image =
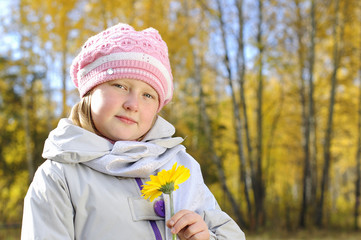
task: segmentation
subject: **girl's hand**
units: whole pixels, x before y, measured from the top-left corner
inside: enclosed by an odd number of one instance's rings
[[[174,216],[167,222],[167,226],[171,229],[172,234],[177,234],[181,240],[209,240],[210,236],[209,232],[208,227],[200,215],[194,212],[187,210],[182,210],[173,215]]]

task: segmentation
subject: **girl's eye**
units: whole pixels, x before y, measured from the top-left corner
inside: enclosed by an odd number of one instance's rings
[[[154,98],[151,94],[146,93],[143,95],[147,98],[151,98],[150,99]]]
[[[125,89],[127,88],[123,85],[119,84],[114,84],[115,87],[123,89]]]

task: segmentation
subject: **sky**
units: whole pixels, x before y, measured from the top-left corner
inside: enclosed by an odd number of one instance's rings
[[[1,36],[0,41],[0,53],[7,52],[8,48],[16,49],[18,46],[18,41],[14,40],[15,36],[9,36],[9,34],[3,34],[4,30],[4,25],[10,25],[11,27],[11,12],[12,6],[15,2],[12,0],[0,0],[0,10],[1,8],[0,15],[0,22],[1,20],[0,28],[0,32]]]
[[[11,9],[14,9],[18,3],[19,0],[0,0],[0,18],[1,22],[0,27],[0,35],[1,33],[0,42],[0,54],[6,54],[10,49],[13,50],[19,49],[19,42],[18,35],[15,28],[13,33],[9,34],[1,34],[3,31],[4,33],[3,25],[7,25],[11,26]],[[52,89],[61,89],[61,73],[58,66],[58,62],[54,61],[49,66],[53,65],[52,69],[48,69],[47,78],[50,82]],[[254,35],[256,30],[251,24],[246,24],[244,31],[245,35],[244,37],[246,41]],[[246,45],[245,51],[246,59],[251,59],[257,54],[256,49]],[[247,14],[253,15],[257,13],[255,6],[249,6],[250,4],[254,5],[251,0],[246,0],[244,4],[247,4],[247,9],[255,9],[254,11],[248,11]],[[219,37],[219,32],[217,35],[211,36],[211,43],[217,45],[221,44]],[[71,81],[69,76],[67,83],[67,89],[70,90],[74,89],[73,83]],[[12,51],[13,57],[17,59],[22,56],[19,51]],[[60,102],[61,98],[60,94],[53,94],[55,101]],[[236,49],[232,46],[236,46],[234,39],[228,41],[232,49]],[[247,67],[251,68],[252,61],[246,61]],[[231,53],[232,57],[235,58],[236,51],[232,50]],[[231,13],[235,11],[235,9],[225,9],[226,11]],[[54,93],[58,93],[61,91],[54,91]],[[36,51],[36,46],[34,46],[34,51]],[[220,52],[216,53],[219,57]],[[74,103],[70,103],[71,106]],[[228,18],[227,14],[225,17]]]

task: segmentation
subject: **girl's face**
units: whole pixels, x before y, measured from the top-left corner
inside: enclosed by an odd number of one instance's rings
[[[130,141],[138,139],[148,132],[151,127],[156,116],[159,104],[158,95],[156,91],[149,85],[142,81],[131,79],[120,79],[118,80],[108,81],[94,88],[92,92],[91,103],[91,113],[93,121],[97,131],[105,137],[113,141],[126,140]]]

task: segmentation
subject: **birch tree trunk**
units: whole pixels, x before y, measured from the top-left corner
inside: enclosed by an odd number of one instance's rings
[[[29,85],[27,81],[27,77],[28,73],[26,61],[29,61],[30,57],[25,54],[29,54],[26,48],[25,43],[28,39],[21,33],[20,47],[23,54],[23,58],[24,64],[21,65],[21,71],[22,85],[24,93],[22,100],[22,113],[23,113],[22,117],[24,130],[25,134],[24,138],[26,155],[25,156],[27,165],[28,173],[28,179],[29,183],[32,181],[34,174],[35,169],[34,164],[33,150],[31,138],[30,124],[29,109]],[[27,15],[24,10],[23,1],[20,1],[19,9],[21,18],[21,23],[24,23],[26,20],[25,16]],[[21,24],[20,28],[26,25]],[[22,29],[19,30],[22,32]]]
[[[304,156],[303,173],[303,189],[301,207],[300,218],[299,223],[300,227],[304,227],[305,221],[305,215],[307,211],[307,201],[309,173],[309,126],[307,114],[306,91],[306,85],[303,73],[305,69],[305,57],[304,51],[305,47],[302,40],[303,36],[305,30],[302,24],[303,22],[303,17],[301,13],[300,3],[299,0],[294,0],[297,8],[297,28],[298,50],[299,71],[300,83],[300,88],[299,92],[300,96],[302,125],[301,127],[302,131],[302,144]]]
[[[224,59],[224,63],[226,67],[228,75],[228,84],[231,90],[231,94],[232,102],[234,117],[234,123],[236,138],[236,142],[240,164],[240,175],[241,183],[243,183],[245,199],[247,204],[248,216],[250,219],[252,216],[252,207],[249,195],[246,172],[246,166],[243,147],[242,130],[242,126],[239,108],[238,102],[237,102],[233,85],[232,79],[233,73],[232,75],[232,70],[230,64],[229,49],[226,38],[225,28],[225,24],[223,18],[223,11],[221,5],[220,0],[217,0],[217,6],[219,14],[218,16],[218,20],[220,24],[221,31],[223,44],[225,51]]]
[[[337,79],[337,74],[339,67],[341,55],[339,46],[339,42],[342,38],[343,32],[343,26],[340,26],[339,21],[339,6],[340,0],[335,0],[335,11],[334,16],[335,18],[333,26],[333,40],[334,44],[333,53],[333,70],[331,80],[330,98],[328,116],[325,134],[324,143],[324,163],[322,175],[321,186],[321,190],[320,197],[316,211],[316,226],[321,227],[323,223],[323,215],[324,205],[326,190],[329,180],[329,176],[331,161],[331,146],[333,129],[332,124],[333,126],[334,109],[336,93]],[[339,34],[338,29],[341,29]]]
[[[226,177],[222,163],[222,159],[219,157],[215,151],[215,148],[213,140],[214,138],[211,126],[212,124],[210,119],[206,111],[206,104],[204,98],[204,94],[202,84],[202,76],[200,75],[200,71],[195,70],[195,79],[198,83],[199,89],[199,109],[201,117],[204,123],[203,126],[205,136],[208,141],[208,145],[211,158],[212,162],[216,165],[217,169],[217,174],[223,190],[230,202],[234,213],[236,217],[236,220],[241,227],[246,227],[246,223],[242,215],[241,209],[226,183]],[[195,69],[201,69],[201,67],[196,64]],[[201,65],[203,64],[198,64]]]
[[[59,33],[58,31],[60,41],[61,49],[60,48],[62,58],[61,59],[62,84],[62,90],[61,88],[62,98],[62,110],[61,117],[67,117],[68,115],[67,96],[67,87],[68,71],[67,59],[69,51],[68,48],[69,34],[71,30],[70,24],[71,20],[70,22],[67,12],[67,8],[69,10],[73,8],[69,6],[65,6],[66,3],[60,3],[60,7],[63,9],[59,15]]]
[[[358,221],[359,215],[359,211],[361,200],[361,83],[360,81],[359,90],[359,99],[358,116],[359,120],[358,121],[358,139],[356,159],[356,171],[355,192],[355,199],[354,218],[354,226],[355,230],[359,230]],[[361,80],[361,75],[360,78]]]
[[[359,70],[359,101],[358,106],[358,138],[357,149],[356,158],[356,172],[355,191],[355,197],[354,218],[354,229],[357,230],[359,229],[358,220],[361,201],[361,63],[360,61]],[[361,61],[361,34],[360,37],[360,58],[359,58]]]
[[[215,145],[213,139],[215,139],[214,134],[212,130],[212,123],[206,109],[206,103],[204,98],[204,94],[202,80],[203,78],[201,69],[205,69],[204,62],[204,55],[206,51],[200,47],[196,49],[192,49],[192,57],[194,65],[191,75],[195,82],[195,86],[199,87],[198,91],[199,103],[199,127],[203,133],[207,142],[208,151],[211,160],[215,165],[217,169],[217,175],[223,191],[226,197],[230,203],[235,216],[235,219],[241,227],[247,227],[241,210],[241,206],[237,203],[236,199],[227,185],[227,180],[222,161],[221,157],[218,156],[215,150]],[[183,4],[183,9],[185,9],[185,15],[189,18],[188,11],[189,7],[185,1]],[[210,11],[206,4],[199,2],[204,9],[210,13]],[[189,34],[189,24],[188,23],[187,21],[185,28]],[[190,39],[190,35],[188,35],[187,39]]]
[[[303,195],[301,207],[299,226],[302,228],[305,227],[305,219],[307,215],[308,206],[309,204],[310,194],[312,190],[312,178],[311,173],[312,169],[311,166],[310,145],[311,141],[310,137],[311,133],[311,126],[314,126],[314,110],[313,90],[314,86],[313,79],[314,62],[315,56],[315,33],[316,29],[315,14],[315,1],[313,0],[311,2],[311,31],[310,42],[311,44],[309,49],[308,68],[309,77],[308,82],[308,98],[306,102],[305,97],[307,92],[305,91],[301,93],[303,114],[302,114],[304,126],[304,160],[303,183]],[[303,70],[303,66],[301,69],[301,78],[303,83],[304,81],[302,74]],[[300,22],[302,20],[301,16],[302,15],[298,14]],[[300,1],[296,0],[298,7]],[[308,106],[306,107],[307,102]]]
[[[264,205],[265,189],[263,177],[263,166],[262,162],[263,154],[263,100],[263,59],[264,47],[262,37],[263,39],[263,32],[262,28],[263,22],[263,0],[258,0],[258,21],[257,30],[258,28],[257,37],[257,44],[259,53],[258,58],[259,58],[258,65],[258,77],[257,100],[257,107],[256,111],[257,119],[257,129],[256,156],[256,161],[257,165],[256,172],[256,181],[255,185],[256,187],[254,190],[255,194],[256,216],[256,225],[258,226],[264,222]]]
[[[64,43],[64,48],[62,51],[62,87],[61,91],[62,95],[62,110],[61,117],[65,117],[68,115],[67,98],[67,71],[66,64],[67,52],[66,43]]]
[[[237,0],[236,5],[238,12],[239,27],[238,48],[238,75],[240,90],[240,104],[243,111],[244,127],[245,138],[247,149],[247,156],[250,170],[251,184],[254,191],[256,189],[255,182],[256,182],[256,178],[254,166],[254,162],[253,147],[252,147],[248,121],[247,106],[245,94],[245,89],[244,85],[245,81],[245,71],[246,73],[244,46],[244,37],[243,33],[244,29],[244,23],[243,4],[243,0]],[[251,228],[253,221],[253,216],[254,215],[250,216]],[[252,213],[252,208],[248,210]],[[242,182],[242,179],[239,180]]]
[[[314,90],[314,76],[315,54],[316,54],[315,49],[315,41],[317,25],[316,20],[316,4],[315,0],[311,0],[311,31],[310,42],[311,42],[309,55],[308,59],[309,67],[309,74],[308,85],[309,89],[308,94],[308,135],[309,143],[308,150],[309,168],[308,172],[309,182],[308,190],[310,194],[309,198],[309,202],[312,202],[312,199],[315,200],[316,194],[315,190],[313,190],[313,186],[316,186],[317,182],[317,162],[316,155],[317,151],[316,146],[317,146],[316,135],[315,121]]]

